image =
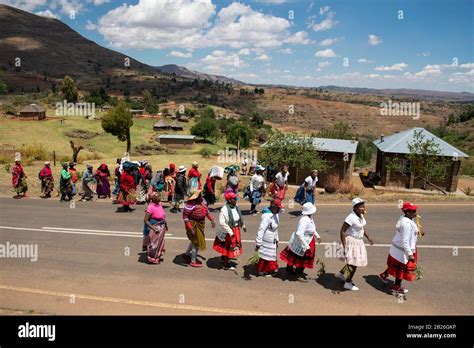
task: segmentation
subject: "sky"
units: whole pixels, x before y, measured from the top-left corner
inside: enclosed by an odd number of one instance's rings
[[[335,0],[331,1],[307,0],[111,0],[0,0],[4,3],[44,16],[58,18],[87,38],[150,65],[178,64],[197,71],[228,76],[248,83],[265,84],[280,84],[314,87],[328,85],[375,88],[406,88],[462,92],[474,92],[474,0]]]

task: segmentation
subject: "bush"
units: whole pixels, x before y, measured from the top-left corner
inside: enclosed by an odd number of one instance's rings
[[[64,132],[65,135],[72,138],[89,139],[91,139],[99,135],[100,135],[100,133],[81,129],[75,129],[68,131]]]
[[[202,156],[204,158],[210,158],[210,157],[212,154],[212,150],[209,148],[207,147],[200,150],[201,157]]]
[[[36,145],[23,145],[20,150],[21,155],[23,160],[28,162],[28,160],[47,160],[52,156],[50,155],[42,144]]]
[[[339,187],[339,182],[340,182],[339,178],[333,175],[330,175],[328,178],[324,188],[326,192],[331,194],[336,193]]]
[[[332,175],[330,175],[326,183],[325,187],[324,187],[326,192],[331,194],[336,193],[345,194],[349,194],[352,196],[356,196],[360,194],[361,190],[355,188],[353,184],[349,181],[345,180],[340,180],[338,176]]]
[[[462,190],[467,196],[471,196],[473,192],[473,191],[472,187],[468,186],[470,187],[463,188]]]

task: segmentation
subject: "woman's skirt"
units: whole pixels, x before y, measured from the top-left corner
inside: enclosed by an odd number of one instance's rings
[[[134,189],[130,189],[126,191],[124,191],[121,189],[117,197],[117,201],[119,204],[126,205],[132,205],[136,203],[136,192]]]
[[[265,260],[262,258],[260,258],[258,262],[256,264],[257,271],[260,273],[270,273],[274,272],[278,270],[278,262],[276,261],[271,261]]]
[[[216,200],[216,195],[206,191],[204,194],[204,198],[208,205],[212,205],[215,204]]]
[[[296,202],[300,204],[301,205],[303,205],[308,202],[314,204],[314,198],[313,191],[311,190],[307,191],[303,183],[298,189],[295,195],[294,200]]]
[[[89,183],[89,182],[83,180],[82,185],[83,192],[82,199],[86,199],[89,200],[93,198],[93,190],[90,188]]]
[[[346,264],[358,267],[365,267],[368,261],[367,258],[367,253],[365,245],[363,239],[355,238],[351,236],[345,236],[345,260]]]
[[[116,177],[114,181],[114,189],[112,193],[113,195],[117,196],[119,192],[120,188],[119,183],[119,179]]]
[[[148,195],[148,188],[146,184],[140,183],[137,187],[137,202],[141,203],[145,203],[147,201]]]
[[[18,179],[18,182],[14,190],[18,194],[24,194],[27,192],[28,188],[26,178],[22,177]]]
[[[164,220],[158,220],[150,219],[150,223],[157,228],[156,232],[145,224],[144,229],[144,235],[143,242],[146,247],[147,253],[147,259],[149,263],[158,264],[161,262],[164,254],[165,239],[166,229],[165,225]]]
[[[203,251],[206,249],[205,234],[204,235],[205,227],[205,220],[199,221],[194,220],[190,220],[191,225],[194,232],[194,235],[190,234],[187,230],[186,233],[188,238],[194,246],[198,248],[199,250]]]
[[[281,187],[276,183],[272,183],[269,189],[270,196],[274,199],[278,199],[282,201],[284,200],[286,192],[285,186]]]
[[[394,258],[389,254],[387,260],[387,271],[389,274],[397,279],[402,279],[408,281],[412,281],[416,279],[416,274],[415,272],[417,260],[417,251],[414,254],[415,263],[408,261],[408,264],[404,264]]]
[[[297,268],[313,268],[314,266],[315,250],[316,246],[314,236],[309,245],[309,249],[304,252],[306,253],[302,256],[295,254],[288,246],[283,250],[282,250],[280,254],[280,258],[284,261],[291,267],[293,266]]]
[[[42,181],[41,190],[44,196],[50,196],[52,192],[54,189],[54,180],[50,177],[46,177],[42,179]]]
[[[223,242],[216,236],[213,246],[213,249],[219,253],[223,256],[230,258],[236,258],[242,254],[242,248],[240,228],[237,226],[232,228],[233,234],[235,235],[231,236],[227,234]]]
[[[253,205],[257,205],[261,202],[262,196],[262,192],[259,190],[255,190],[251,193],[251,196],[250,200]]]
[[[102,177],[97,180],[97,184],[96,191],[98,196],[110,196],[111,193],[110,188],[110,184],[108,178],[109,177]]]

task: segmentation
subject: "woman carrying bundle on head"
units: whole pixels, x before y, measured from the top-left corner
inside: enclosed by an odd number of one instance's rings
[[[144,236],[143,241],[143,251],[147,251],[147,259],[149,263],[158,264],[163,261],[164,257],[165,235],[168,229],[165,212],[161,204],[161,198],[159,192],[152,192],[150,195],[150,202],[146,210],[144,221],[144,228],[143,232]]]
[[[54,178],[52,174],[52,172],[49,161],[47,161],[42,169],[39,174],[39,178],[41,181],[41,191],[43,194],[42,198],[51,198],[51,193],[53,192],[54,188]]]
[[[129,162],[125,162],[122,166],[122,172],[120,176],[120,190],[119,194],[117,198],[118,203],[123,205],[123,212],[131,212],[135,210],[129,206],[136,203],[136,188],[135,179],[133,173],[137,166],[135,163]]]
[[[256,209],[257,206],[261,201],[265,193],[266,187],[265,178],[263,177],[263,173],[265,169],[262,165],[257,165],[256,169],[256,173],[254,174],[250,180],[249,191],[249,198],[251,205],[250,214],[256,215],[258,213]]]
[[[21,160],[18,152],[18,155],[15,159],[15,163],[12,169],[12,184],[13,188],[17,195],[13,198],[19,199],[17,198],[27,197],[27,194],[28,188],[26,179],[27,177],[21,164]]]
[[[205,236],[205,218],[209,219],[213,228],[216,226],[213,218],[210,214],[207,206],[202,197],[202,190],[196,190],[191,195],[186,203],[183,212],[183,219],[185,226],[187,236],[190,241],[190,243],[185,253],[182,255],[186,262],[192,267],[198,268],[202,267],[202,263],[196,259],[199,250],[204,251],[206,247]]]
[[[227,181],[224,193],[230,192],[234,193],[238,196],[239,185],[239,180],[237,176],[237,173],[239,169],[239,167],[235,165],[227,166],[224,170],[225,173],[228,173],[227,177]]]
[[[221,209],[219,215],[219,225],[217,231],[215,240],[213,245],[213,249],[222,255],[221,258],[224,269],[236,269],[230,262],[230,259],[234,259],[243,254],[242,253],[241,230],[246,231],[246,227],[244,223],[242,214],[236,202],[237,194],[229,192],[224,195],[226,203]]]

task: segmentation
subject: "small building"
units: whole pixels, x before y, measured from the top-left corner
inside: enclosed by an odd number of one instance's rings
[[[154,130],[167,130],[171,129],[171,125],[166,122],[166,120],[162,119],[161,120],[155,123],[153,127]]]
[[[312,140],[315,152],[332,167],[327,171],[319,171],[317,187],[324,187],[330,175],[331,176],[335,176],[342,180],[350,180],[354,169],[355,157],[358,142],[354,140],[345,140],[313,137]],[[315,168],[305,170],[295,167],[290,167],[289,172],[288,183],[294,185],[299,185],[303,182],[305,178],[311,174],[312,169],[319,169]]]
[[[177,122],[179,121],[175,121],[171,123],[170,126],[171,129],[176,131],[180,131],[184,130],[184,127]]]
[[[193,148],[195,143],[195,136],[193,135],[175,134],[164,134],[166,135],[161,135],[159,136],[159,140],[160,144],[170,147],[181,148]]]
[[[20,112],[20,117],[25,118],[33,118],[31,119],[37,118],[38,120],[42,120],[46,118],[46,111],[43,107],[33,103],[22,108]]]
[[[188,123],[189,121],[189,117],[180,115],[177,117],[178,121]]]
[[[395,186],[407,188],[424,188],[424,181],[420,178],[415,178],[413,173],[410,169],[410,162],[406,156],[410,153],[408,145],[414,141],[415,137],[415,133],[421,132],[425,140],[433,140],[437,145],[440,152],[438,156],[440,160],[445,159],[449,159],[451,163],[447,167],[444,179],[438,182],[433,183],[449,192],[455,192],[457,189],[458,179],[461,163],[461,158],[468,158],[468,155],[423,128],[416,127],[386,137],[382,136],[373,142],[377,148],[376,172],[381,176],[381,186]],[[394,160],[398,161],[404,169],[404,172],[396,172],[390,167]]]
[[[142,109],[130,109],[131,114],[132,112],[132,117],[138,117],[143,115],[144,114],[144,110]]]

